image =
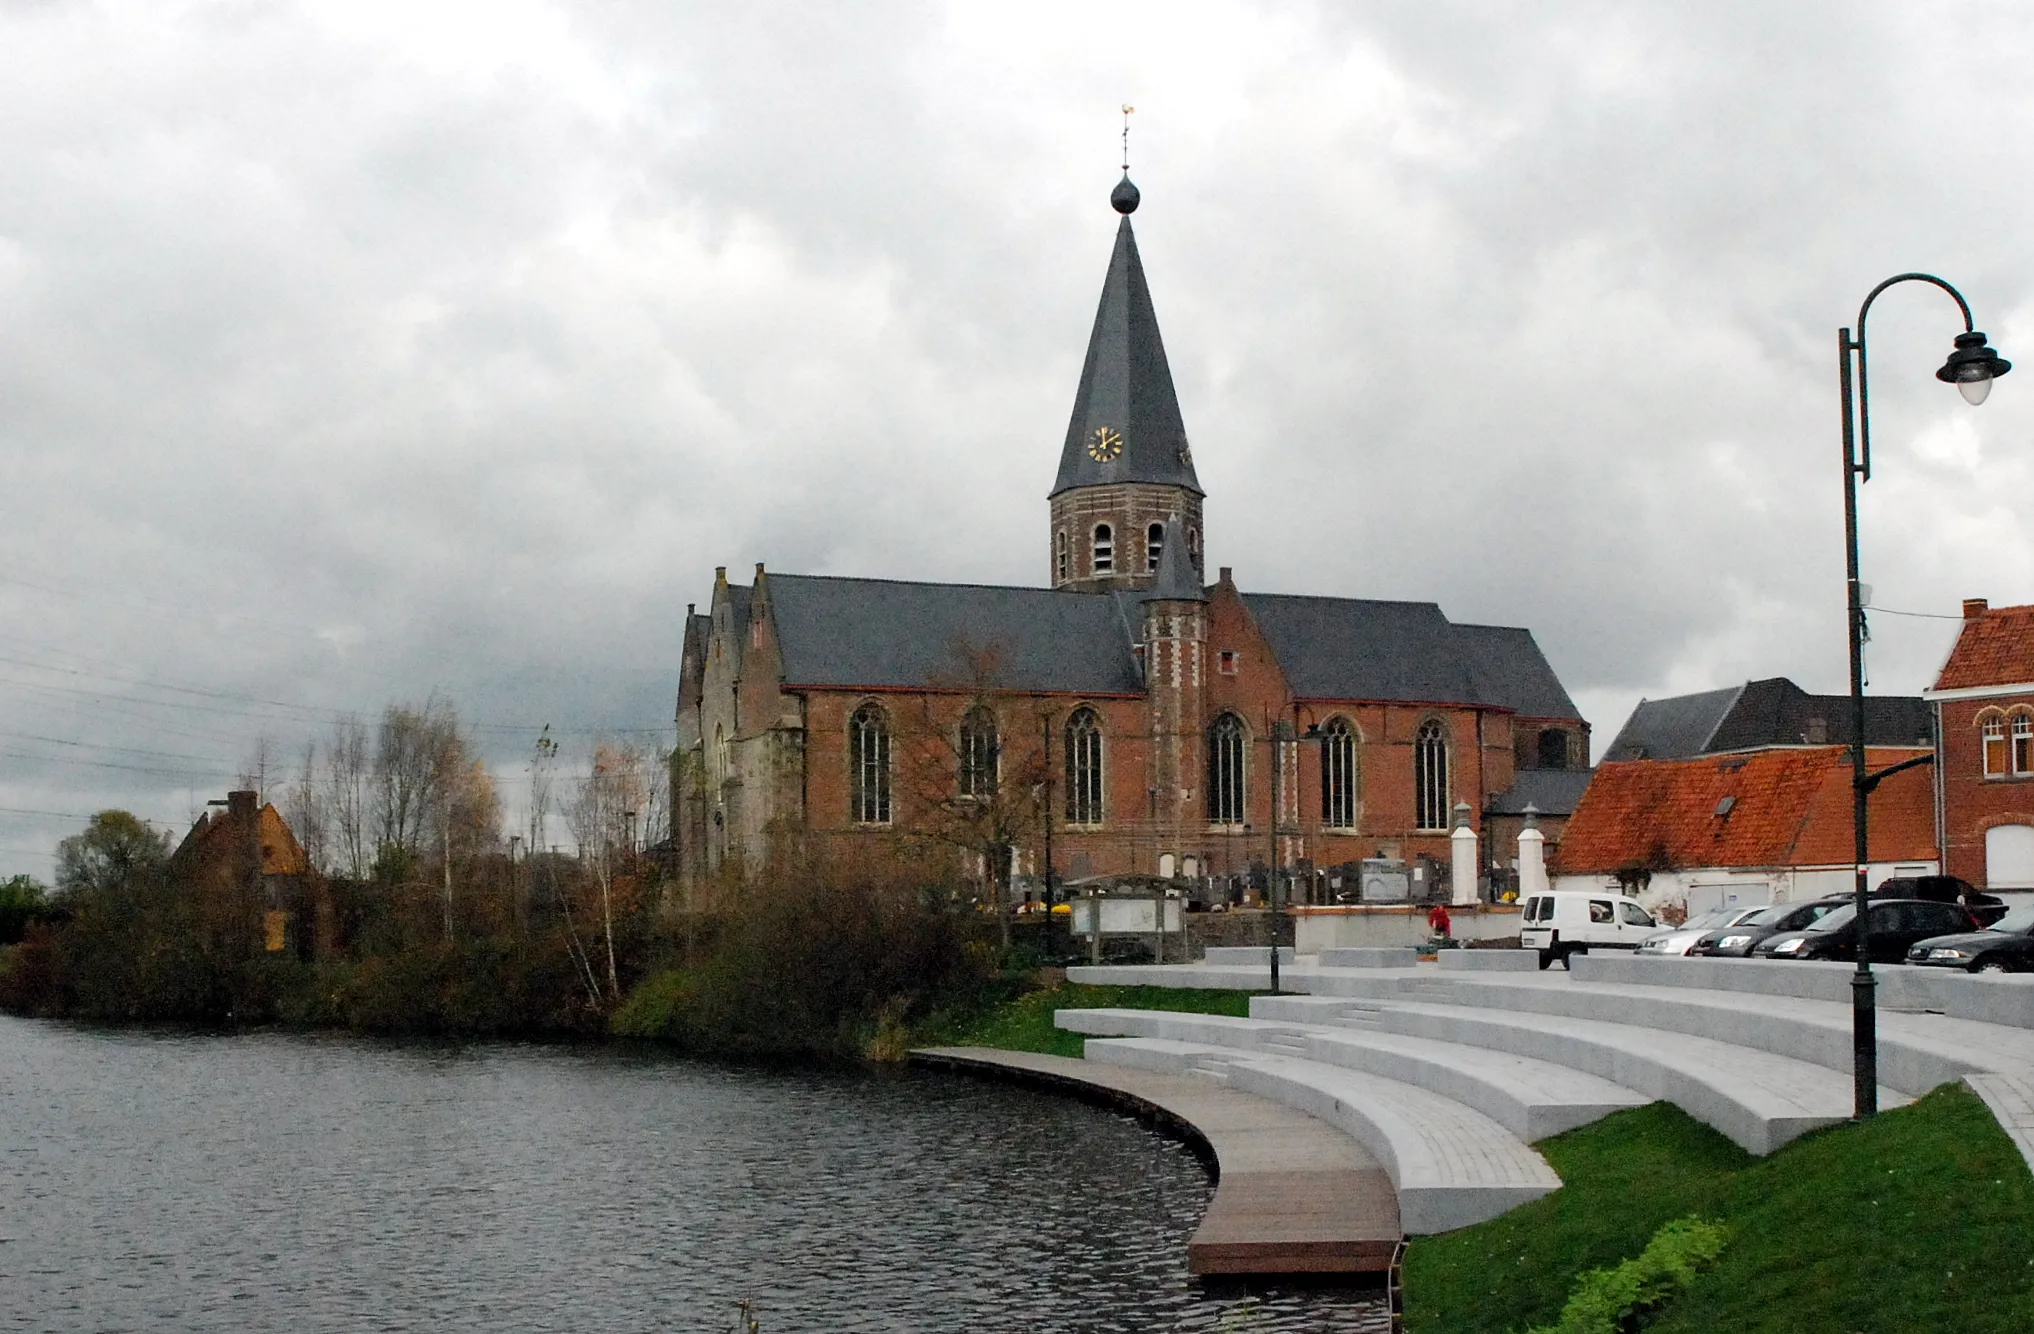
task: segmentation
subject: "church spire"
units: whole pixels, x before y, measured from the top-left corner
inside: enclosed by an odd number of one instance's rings
[[[1080,487],[1137,483],[1182,487],[1201,496],[1174,387],[1129,217],[1138,206],[1141,196],[1126,171],[1109,199],[1121,218],[1052,495]]]

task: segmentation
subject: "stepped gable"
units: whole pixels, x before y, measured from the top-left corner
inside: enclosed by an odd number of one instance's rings
[[[1436,604],[1268,594],[1245,594],[1242,599],[1299,698],[1317,699],[1476,704],[1509,709],[1528,717],[1577,718],[1579,714],[1527,629],[1451,624]]]
[[[2034,605],[1988,608],[1978,604],[1965,616],[1957,641],[1932,688],[1936,691],[2034,683]]]
[[[1201,495],[1174,386],[1128,212],[1135,207],[1135,188],[1126,196],[1120,187],[1111,202],[1122,212],[1055,481],[1051,496],[1078,487],[1126,483],[1145,483],[1181,487]],[[1121,450],[1112,458],[1098,458],[1088,448],[1101,430],[1121,435]]]
[[[1600,764],[1564,832],[1559,861],[1563,874],[1606,873],[1660,859],[1681,867],[1769,867],[1844,864],[1851,860],[1848,753],[1840,746],[1779,748],[1742,754],[1675,761],[1613,761]],[[1929,776],[1918,769],[1887,778],[1875,797],[1869,833],[1874,861],[1923,860],[1934,857]],[[1866,753],[1869,766],[1877,770],[1922,753],[1915,749],[1873,748]]]
[[[997,689],[1088,694],[1140,695],[1144,689],[1119,601],[1110,595],[1008,586],[958,585],[800,575],[769,575],[770,600],[786,686],[922,689],[937,682],[972,685],[970,654],[989,653],[991,682]]]

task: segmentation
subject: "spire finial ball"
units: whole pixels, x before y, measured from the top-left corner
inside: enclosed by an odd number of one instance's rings
[[[1109,196],[1111,205],[1119,214],[1128,215],[1136,210],[1141,198],[1139,190],[1131,181],[1126,172]]]

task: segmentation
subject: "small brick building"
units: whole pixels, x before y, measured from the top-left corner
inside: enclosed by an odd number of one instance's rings
[[[2034,606],[1991,608],[1985,599],[1966,599],[1958,638],[1932,689],[1923,694],[1935,711],[1938,742],[1936,772],[1938,815],[1944,870],[1986,889],[2034,889]]]
[[[777,835],[869,840],[946,829],[999,808],[995,846],[1008,849],[1012,876],[1037,880],[1049,848],[1057,879],[1132,873],[1184,878],[1221,897],[1243,892],[1274,852],[1279,866],[1331,867],[1379,856],[1446,864],[1458,802],[1479,830],[1487,811],[1522,811],[1531,772],[1587,769],[1589,731],[1528,630],[1452,623],[1435,604],[1242,592],[1229,567],[1205,577],[1203,500],[1129,217],[1137,198],[1126,179],[1111,200],[1122,215],[1050,500],[1045,587],[978,586],[767,573],[760,563],[746,585],[718,570],[707,611],[688,608],[677,701],[672,836],[682,877],[705,877],[731,856],[759,858]]]

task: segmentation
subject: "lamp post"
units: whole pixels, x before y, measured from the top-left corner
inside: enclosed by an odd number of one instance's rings
[[[1279,872],[1279,821],[1282,797],[1282,745],[1300,742],[1318,743],[1326,738],[1317,723],[1310,724],[1304,734],[1298,734],[1291,720],[1280,718],[1273,727],[1269,742],[1271,750],[1271,770],[1270,854],[1267,864],[1266,892],[1271,912],[1271,939],[1269,965],[1270,989],[1273,995],[1280,994],[1279,939],[1284,918],[1283,904],[1278,892]]]
[[[1857,522],[1857,485],[1870,479],[1869,406],[1865,328],[1870,306],[1883,291],[1902,282],[1917,281],[1935,285],[1955,300],[1966,326],[1936,378],[1955,385],[1969,404],[1983,403],[1994,379],[2012,369],[1986,342],[1986,335],[1975,331],[1968,303],[1952,285],[1930,274],[1904,273],[1880,282],[1866,297],[1858,314],[1855,339],[1848,327],[1838,331],[1844,460],[1849,676],[1851,715],[1850,757],[1852,770],[1857,958],[1852,984],[1853,1016],[1854,1117],[1869,1118],[1877,1112],[1875,985],[1869,959],[1867,798],[1880,776],[1867,774],[1863,686],[1864,598],[1860,582]]]

